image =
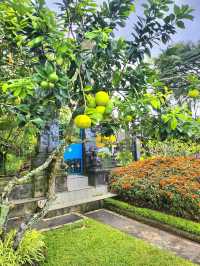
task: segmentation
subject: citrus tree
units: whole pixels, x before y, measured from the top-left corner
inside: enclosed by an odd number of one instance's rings
[[[133,28],[131,40],[117,39],[114,31],[119,27],[125,26],[126,20],[134,10],[134,1],[130,0],[112,1],[104,2],[101,6],[97,6],[93,0],[65,1],[59,4],[60,10],[57,15],[46,7],[44,0],[37,0],[33,1],[27,0],[10,0],[8,1],[0,1],[0,12],[1,16],[0,27],[0,46],[1,58],[0,63],[2,67],[0,89],[1,98],[0,102],[1,122],[6,123],[4,141],[6,143],[10,128],[9,119],[15,122],[14,130],[22,133],[21,138],[26,134],[34,135],[36,140],[36,151],[32,165],[33,170],[19,178],[14,178],[5,188],[1,198],[1,205],[0,226],[6,233],[6,226],[10,205],[8,199],[10,193],[16,184],[21,184],[31,179],[37,172],[49,168],[49,174],[47,200],[39,213],[34,214],[28,222],[19,228],[13,245],[17,247],[26,229],[30,227],[48,211],[48,207],[55,194],[55,172],[58,165],[58,159],[71,136],[67,129],[71,129],[73,122],[80,128],[87,128],[100,123],[113,122],[111,115],[114,102],[112,96],[116,93],[122,93],[126,100],[127,96],[135,97],[139,95],[143,98],[144,92],[138,68],[132,67],[141,63],[145,54],[150,54],[150,50],[156,42],[167,42],[176,31],[176,27],[182,27],[185,19],[191,19],[192,9],[188,6],[174,6],[174,10],[170,13],[171,0],[148,0],[144,7],[144,17],[139,17]],[[59,125],[66,113],[67,128],[63,135],[63,139],[59,141]],[[4,151],[9,148],[4,145]]]
[[[154,61],[159,72],[160,78],[172,89],[174,93],[174,97],[178,104],[187,103],[188,107],[192,111],[194,118],[198,117],[199,108],[200,90],[200,82],[199,75],[200,73],[199,62],[200,56],[199,58],[200,45],[198,44],[196,45],[191,43],[186,44],[178,43],[168,48]]]
[[[140,74],[140,94],[137,88],[137,80],[135,87],[135,92],[130,93],[126,96],[122,95],[117,101],[117,106],[119,110],[119,116],[114,125],[125,129],[134,135],[138,135],[143,139],[147,139],[164,140],[168,138],[181,138],[187,140],[191,138],[195,141],[198,141],[200,134],[199,130],[200,120],[192,114],[190,107],[191,100],[198,102],[198,95],[195,99],[192,94],[191,96],[186,96],[187,100],[186,102],[181,104],[175,100],[174,92],[172,88],[167,86],[165,82],[161,80],[158,72],[155,67],[147,64],[141,64],[135,69],[136,73]],[[195,93],[194,85],[188,85],[188,91]]]

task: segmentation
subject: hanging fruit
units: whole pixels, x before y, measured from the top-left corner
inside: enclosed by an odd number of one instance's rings
[[[77,127],[81,129],[83,129],[90,128],[91,126],[91,120],[89,116],[87,115],[79,115],[75,117],[74,122]]]
[[[95,97],[96,105],[99,106],[106,106],[108,103],[110,99],[108,93],[104,91],[100,91],[96,93]]]

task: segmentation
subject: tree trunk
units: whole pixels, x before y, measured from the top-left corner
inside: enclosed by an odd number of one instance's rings
[[[62,145],[58,152],[54,154],[50,163],[48,167],[49,176],[48,179],[49,180],[48,185],[48,189],[47,198],[44,202],[44,204],[40,209],[38,212],[34,213],[30,219],[26,222],[21,224],[18,230],[13,244],[13,248],[16,250],[26,231],[27,230],[31,228],[37,223],[48,213],[49,209],[49,207],[54,199],[55,199],[55,176],[56,172],[58,169],[60,160],[59,160],[64,151],[65,145]]]

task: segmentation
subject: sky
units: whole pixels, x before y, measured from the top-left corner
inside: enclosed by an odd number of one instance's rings
[[[200,41],[200,0],[174,0],[175,3],[179,5],[186,4],[190,5],[195,10],[193,13],[194,19],[195,20],[186,22],[186,29],[182,30],[178,29],[176,34],[172,37],[172,39],[168,45],[170,45],[179,42],[196,42]],[[136,16],[138,15],[142,15],[143,7],[142,9],[142,4],[146,2],[146,0],[137,0],[136,7],[136,12],[132,14],[131,15],[127,21],[127,24],[125,28],[121,28],[116,32],[116,36],[119,37],[121,36],[127,39],[128,39],[132,38],[130,33],[132,29],[133,23],[137,20]],[[157,46],[153,47],[152,51],[152,55],[155,56],[159,54],[162,50],[166,48],[165,44],[160,46]],[[55,2],[60,2],[63,0],[46,0],[47,4],[51,9],[56,11],[56,7]],[[97,3],[100,4],[104,1],[102,0],[97,0]]]

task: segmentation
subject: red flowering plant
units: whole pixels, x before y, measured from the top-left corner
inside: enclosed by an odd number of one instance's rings
[[[119,195],[120,198],[138,206],[161,210],[182,217],[198,221],[200,221],[200,159],[192,157],[157,157],[131,163],[127,166],[114,169],[111,175],[111,190]]]

